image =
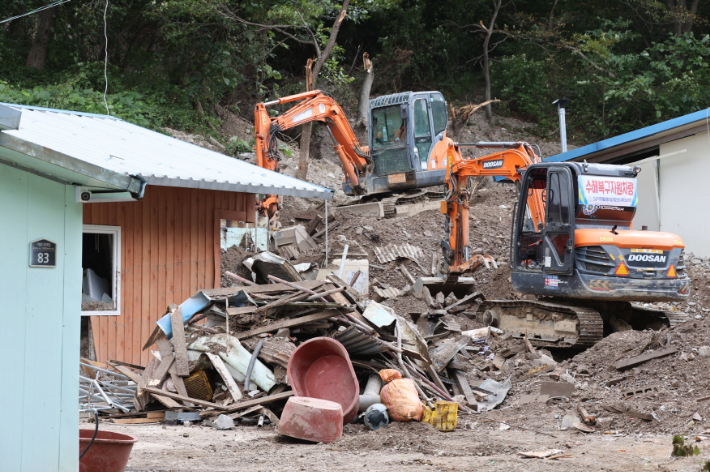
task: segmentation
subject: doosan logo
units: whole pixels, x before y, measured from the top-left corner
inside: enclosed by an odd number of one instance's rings
[[[498,159],[500,160],[492,160],[483,162],[483,168],[486,169],[491,169],[495,168],[502,167],[503,163],[503,159]]]
[[[643,254],[630,254],[627,258],[628,262],[654,262],[665,263],[667,259],[666,255]]]

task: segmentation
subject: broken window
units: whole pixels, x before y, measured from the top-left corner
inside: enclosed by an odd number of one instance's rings
[[[120,227],[112,226],[84,225],[82,239],[82,315],[116,315],[120,314],[120,231]]]

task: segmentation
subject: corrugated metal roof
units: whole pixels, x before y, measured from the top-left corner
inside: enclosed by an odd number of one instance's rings
[[[331,199],[334,193],[328,189],[281,174],[264,169],[254,165],[132,124],[114,117],[8,104],[4,104],[22,112],[19,129],[0,131],[0,145],[48,162],[52,158],[45,156],[47,150],[59,157],[56,163],[70,158],[89,164],[81,167],[81,171],[98,174],[97,167],[126,176],[137,175],[145,179],[148,185],[152,185],[297,196],[310,198]],[[42,153],[32,153],[33,149],[42,149]],[[89,176],[101,180],[100,176]]]
[[[578,159],[615,148],[622,148],[631,144],[641,143],[645,140],[673,133],[672,131],[701,122],[708,122],[710,109],[706,109],[656,124],[614,137],[543,159],[546,161],[552,161],[557,162]]]

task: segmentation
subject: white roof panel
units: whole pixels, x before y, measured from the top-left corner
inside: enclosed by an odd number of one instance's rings
[[[126,176],[137,175],[145,179],[149,185],[210,189],[215,190],[284,195],[324,199],[331,199],[333,194],[329,189],[261,168],[255,165],[152,131],[113,117],[14,105],[6,105],[22,112],[19,129],[3,130],[2,133],[65,156]]]

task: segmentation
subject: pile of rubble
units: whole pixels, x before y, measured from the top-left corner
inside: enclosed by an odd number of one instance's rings
[[[396,370],[412,381],[423,404],[434,410],[438,401],[456,402],[461,412],[484,411],[499,405],[511,384],[488,380],[480,386],[472,385],[467,377],[468,365],[495,364],[495,357],[484,344],[489,334],[489,329],[467,330],[471,320],[454,315],[466,312],[481,300],[480,294],[472,293],[458,300],[453,294],[431,296],[425,287],[419,287],[419,297],[426,297],[437,310],[404,316],[364,295],[353,287],[358,278],[357,272],[347,283],[334,272],[321,271],[319,279],[308,280],[287,260],[269,252],[262,252],[241,261],[250,278],[226,270],[225,275],[235,282],[232,287],[201,290],[179,306],[171,305],[143,347],[152,351],[150,361],[144,368],[110,360],[107,366],[89,362],[82,368],[93,369],[104,377],[93,382],[109,382],[105,377],[116,377],[129,391],[132,404],[129,413],[125,395],[121,404],[93,394],[88,403],[99,406],[118,423],[213,420],[216,427],[232,427],[235,420],[277,423],[285,401],[294,394],[287,373],[290,358],[299,345],[314,338],[325,337],[338,341],[347,352],[360,385],[364,387],[370,375],[386,369]],[[402,267],[415,286],[416,280]],[[149,412],[162,409],[163,416]],[[393,260],[399,256],[387,253]]]
[[[441,214],[429,210],[412,219],[377,219],[354,215],[341,210],[328,217],[329,232],[325,231],[326,215],[319,208],[283,215],[288,224],[275,239],[274,252],[251,252],[248,241],[223,253],[221,289],[202,290],[179,306],[173,306],[145,346],[154,352],[146,368],[113,362],[102,366],[97,385],[92,382],[96,376],[86,374],[82,403],[100,403],[117,422],[161,421],[160,410],[169,421],[219,420],[229,428],[235,420],[246,424],[277,423],[287,398],[294,394],[287,375],[289,357],[303,342],[319,337],[335,338],[347,351],[361,388],[373,373],[394,368],[413,381],[422,404],[433,406],[439,401],[456,401],[462,414],[460,426],[522,429],[548,433],[561,429],[618,434],[650,432],[702,433],[705,418],[710,418],[710,386],[702,380],[710,349],[704,335],[710,328],[708,310],[707,261],[690,257],[689,272],[694,285],[690,301],[658,307],[691,313],[689,322],[660,331],[614,333],[586,351],[536,349],[520,340],[484,327],[474,317],[478,303],[485,299],[525,298],[511,290],[506,262],[512,191],[496,184],[479,195],[472,210],[471,238],[481,251],[496,256],[500,266],[497,270],[479,270],[455,291],[425,283],[438,269]],[[193,383],[212,393],[193,390]]]

